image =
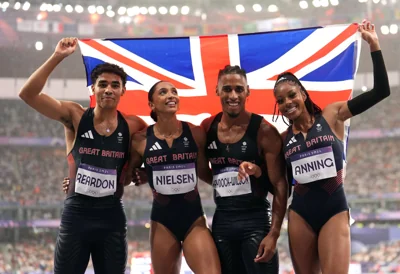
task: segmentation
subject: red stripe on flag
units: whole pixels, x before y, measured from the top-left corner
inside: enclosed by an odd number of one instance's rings
[[[210,36],[200,37],[202,63],[206,85],[207,96],[195,97],[180,97],[180,114],[186,114],[195,115],[201,113],[207,113],[214,114],[221,111],[221,106],[219,98],[216,94],[216,89],[219,70],[230,64],[228,39],[227,35],[223,35],[219,36],[208,37]]]
[[[328,105],[337,102],[344,101],[348,101],[351,93],[353,91],[350,89],[347,90],[331,92],[312,91],[308,91],[310,97],[314,103],[318,105],[321,109],[323,109]]]
[[[90,95],[90,107],[93,108],[96,106],[96,100],[94,95]]]
[[[358,24],[352,24],[341,33],[335,38],[321,49],[318,51],[313,55],[296,66],[292,68],[287,70],[288,71],[293,73],[294,74],[306,66],[325,56],[343,42],[354,34],[358,27]],[[281,71],[276,75],[267,80],[277,80],[278,75],[284,71]]]
[[[95,49],[116,60],[117,61],[122,63],[144,73],[150,75],[155,78],[160,80],[167,81],[173,84],[176,88],[181,89],[188,89],[192,88],[182,83],[157,72],[134,61],[126,57],[121,54],[114,51],[93,40],[80,40],[84,43]],[[136,79],[139,81],[140,83],[140,79]]]

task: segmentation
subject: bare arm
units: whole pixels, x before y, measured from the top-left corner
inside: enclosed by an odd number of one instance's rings
[[[274,188],[274,195],[272,209],[272,226],[269,235],[270,235],[277,239],[279,236],[283,220],[286,213],[288,194],[288,185],[285,176],[285,164],[282,149],[282,140],[280,135],[276,128],[269,124],[263,121],[261,125],[259,133],[260,143],[263,155],[266,162],[269,179]]]
[[[131,125],[130,131],[131,129],[131,134],[135,134],[136,133],[144,130],[148,126],[144,120],[139,117],[135,115],[130,115],[132,116],[127,116],[127,119]]]
[[[19,94],[20,98],[40,113],[51,119],[62,122],[66,126],[70,128],[72,127],[72,120],[71,109],[75,107],[83,108],[79,104],[71,102],[60,101],[41,92],[49,76],[59,63],[66,57],[73,53],[77,45],[77,39],[65,38],[59,42],[53,55],[40,67],[32,74],[22,88]]]
[[[138,133],[133,135],[131,143],[130,157],[128,161],[127,171],[126,172],[126,176],[124,179],[124,186],[131,184],[134,171],[135,168],[140,168],[143,162],[142,157],[138,151],[138,145],[141,145],[137,143],[143,140],[142,136],[137,136],[142,134]]]
[[[209,167],[208,161],[205,155],[206,137],[206,135],[202,127],[198,126],[193,126],[191,129],[194,138],[198,147],[197,162],[197,170],[199,178],[208,184],[212,185],[212,175],[211,171]]]
[[[290,166],[289,165],[285,165],[286,167],[286,177],[288,184],[288,197],[290,197],[292,193],[293,177],[292,171]],[[281,136],[282,142],[284,143],[288,133],[288,130],[287,130],[283,132],[282,131]]]
[[[213,121],[215,118],[215,116],[211,116],[211,117],[204,119],[200,125],[200,126],[206,134],[209,130]]]

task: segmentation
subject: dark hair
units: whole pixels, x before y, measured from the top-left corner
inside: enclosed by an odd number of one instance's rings
[[[233,66],[229,65],[226,65],[224,68],[224,69],[219,70],[218,77],[218,82],[223,75],[234,74],[238,74],[242,76],[247,80],[246,71],[239,66],[237,65]]]
[[[165,82],[163,81],[159,81],[155,83],[150,89],[148,93],[148,100],[149,102],[153,102],[153,98],[152,98],[154,93],[156,90],[157,85],[162,82]],[[157,122],[157,114],[152,110],[151,109],[150,116],[155,122]]]
[[[289,72],[284,72],[278,76],[276,83],[275,81],[274,92],[274,94],[278,85],[284,82],[290,82],[295,84],[299,86],[301,90],[305,93],[306,97],[305,104],[307,111],[313,116],[322,112],[321,108],[312,101],[307,91],[301,83],[300,81],[293,73]],[[276,102],[274,107],[273,120],[275,123],[278,119],[278,116],[280,111],[276,108],[278,103]],[[285,119],[284,119],[282,114],[282,119],[287,126],[292,125],[294,121],[290,120],[288,125]]]
[[[97,65],[91,72],[91,80],[93,85],[102,73],[110,73],[118,75],[121,79],[123,86],[125,86],[127,81],[127,75],[124,70],[120,67],[114,64],[108,63],[104,63]]]

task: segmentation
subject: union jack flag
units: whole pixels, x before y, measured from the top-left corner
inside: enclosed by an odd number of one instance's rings
[[[175,85],[181,98],[179,118],[199,125],[202,120],[221,111],[220,102],[215,93],[218,71],[227,64],[239,65],[246,70],[251,93],[246,105],[247,110],[263,115],[272,124],[272,117],[275,102],[272,91],[277,75],[285,71],[291,71],[300,79],[314,101],[322,108],[330,103],[351,98],[354,80],[357,70],[360,52],[360,35],[357,31],[358,24],[349,24],[262,33],[221,35],[215,36],[198,36],[170,38],[106,39],[81,39],[79,44],[87,74],[87,84],[91,92],[90,72],[97,65],[103,62],[109,62],[122,66],[128,75],[127,92],[121,99],[119,110],[125,113],[138,115],[150,124],[152,120],[149,116],[150,111],[147,100],[147,92],[154,83],[160,80],[166,80]],[[277,123],[273,123],[281,132],[286,127],[279,118]],[[91,94],[91,107],[96,104]]]

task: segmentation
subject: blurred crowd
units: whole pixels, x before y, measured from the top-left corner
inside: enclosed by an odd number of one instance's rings
[[[399,88],[397,87],[391,87],[391,96],[363,113],[351,119],[351,128],[358,130],[383,129],[389,129],[400,128],[400,119],[398,115],[398,107],[400,103]],[[363,92],[360,91],[354,91],[353,98]]]
[[[21,100],[12,100],[2,99],[0,102],[0,114],[2,118],[0,121],[0,136],[15,137],[57,137],[64,138],[64,130],[61,124],[45,117],[28,106]]]
[[[363,267],[363,273],[400,273],[400,241],[395,241],[391,242],[386,242],[375,245],[362,252],[352,255],[352,262],[357,263],[361,263]]]
[[[3,156],[0,160],[0,202],[18,203],[22,205],[43,204],[56,202],[57,204],[63,199],[64,195],[61,189],[62,178],[67,174],[67,165],[64,151],[59,149],[43,148],[6,148],[2,147],[1,152]]]
[[[11,273],[12,270],[17,270],[23,273],[27,272],[32,273],[39,271],[43,273],[51,272],[54,266],[53,262],[55,245],[55,237],[42,237],[38,236],[36,240],[24,240],[23,242],[15,244],[7,243],[0,244],[0,273]],[[289,252],[287,242],[287,237],[283,236],[278,243],[280,262],[281,267],[283,271],[290,271],[292,270]],[[128,254],[127,269],[129,269],[132,258],[137,253],[150,251],[150,246],[149,241],[144,240],[138,241],[140,240],[132,241],[128,241]],[[92,269],[92,263],[90,259],[88,269]]]
[[[53,261],[54,257],[55,242],[55,238],[48,237],[48,238],[37,240],[24,240],[23,242],[15,244],[4,244],[0,245],[0,273],[15,273],[16,270],[21,271],[18,273],[52,273],[54,265]],[[128,241],[128,262],[127,268],[130,268],[129,262],[130,262],[135,252],[144,252],[150,250],[149,241]],[[88,269],[93,269],[91,258],[88,265]]]
[[[348,154],[348,161],[345,182],[345,187],[346,193],[356,195],[362,197],[367,197],[371,195],[383,193],[398,193],[400,190],[400,154],[399,139],[390,139],[388,140],[381,140],[373,141],[369,140],[361,141],[353,141],[349,143]]]
[[[21,271],[18,273],[48,273],[52,271],[53,267],[53,258],[55,245],[55,241],[54,237],[46,237],[48,238],[25,240],[21,243],[13,244],[9,243],[5,244],[0,244],[0,273],[11,273],[16,270]],[[367,247],[364,251],[352,255],[351,260],[352,264],[361,264],[363,273],[400,273],[400,241],[385,242]],[[281,273],[293,273],[287,241],[287,237],[283,236],[278,243],[280,266]],[[149,241],[128,241],[128,254],[127,269],[130,269],[130,263],[137,252],[149,252],[150,248]],[[89,262],[88,269],[93,269],[91,259]]]

